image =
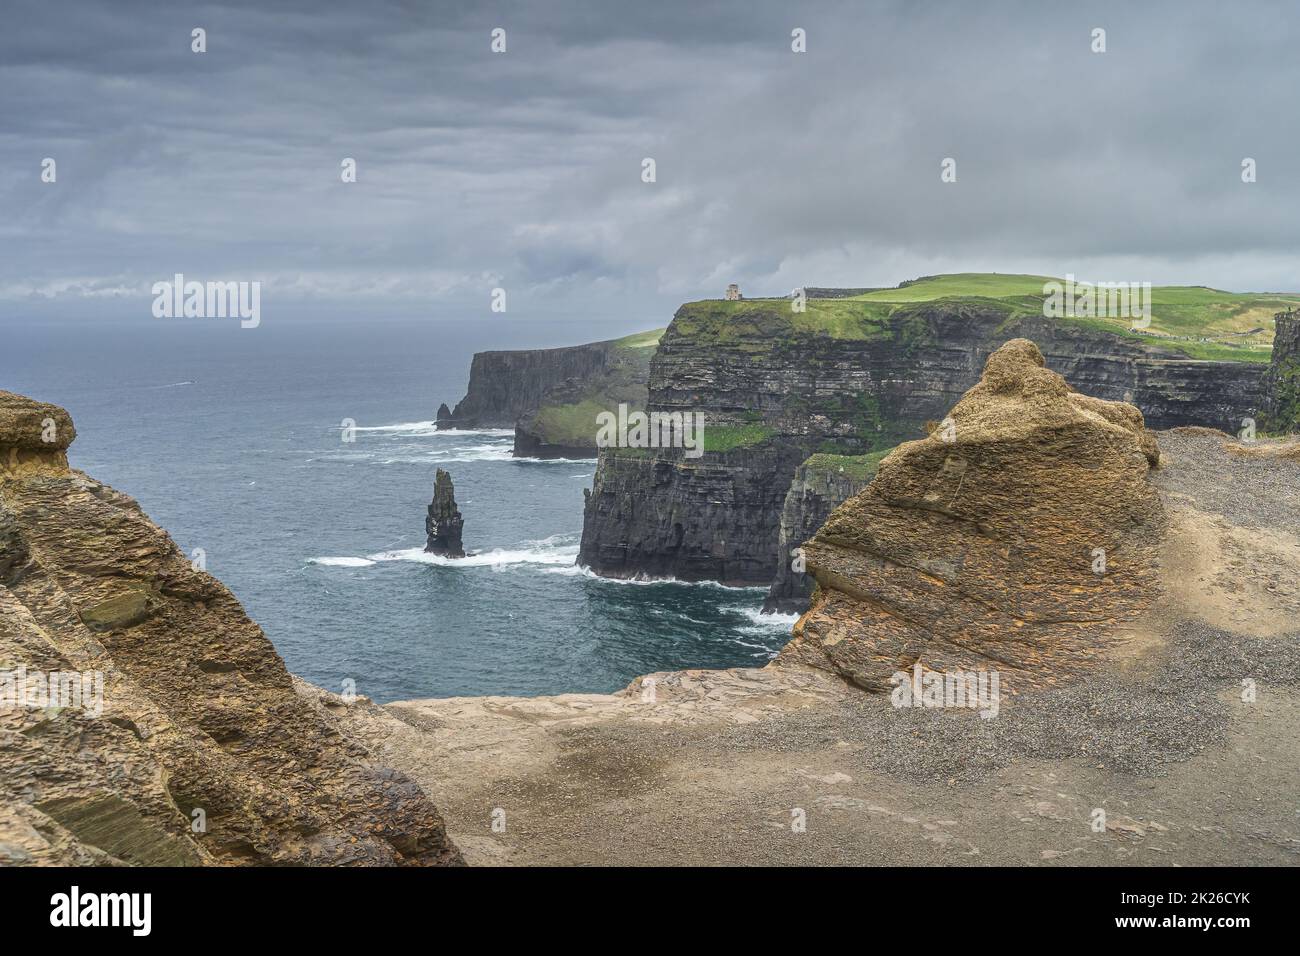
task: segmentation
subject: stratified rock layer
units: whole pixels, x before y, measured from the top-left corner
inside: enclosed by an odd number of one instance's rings
[[[463,519],[455,501],[453,484],[449,473],[442,469],[436,470],[434,495],[426,519],[427,544],[424,551],[452,558],[461,558],[466,555],[462,543]]]
[[[1242,418],[1261,408],[1266,367],[1258,363],[1195,360],[1162,346],[1158,339],[1126,336],[1010,310],[990,300],[943,300],[902,305],[880,320],[872,334],[845,338],[801,329],[791,323],[789,303],[749,300],[739,303],[705,302],[683,305],[664,335],[651,363],[648,410],[704,413],[707,422],[705,455],[689,460],[671,448],[637,456],[621,448],[602,449],[586,511],[578,564],[609,577],[666,576],[768,586],[778,571],[781,512],[795,467],[813,453],[830,450],[849,455],[878,451],[921,436],[924,421],[939,419],[977,380],[987,356],[1010,338],[1025,337],[1041,345],[1047,365],[1089,395],[1137,404],[1152,428],[1202,425],[1238,431]],[[714,442],[728,430],[754,436],[743,444]]]
[[[460,862],[437,811],[416,783],[375,761],[367,749],[344,733],[330,708],[301,696],[271,643],[221,583],[192,564],[128,497],[68,467],[65,452],[75,433],[66,411],[0,391],[0,679],[18,672],[103,674],[102,709],[84,697],[81,705],[41,710],[0,701],[0,864],[431,864]]]
[[[1267,382],[1267,401],[1264,413],[1264,427],[1270,431],[1284,433],[1300,432],[1300,313],[1289,311],[1275,315],[1275,335]]]
[[[801,614],[807,610],[816,581],[801,569],[802,544],[816,533],[835,508],[864,488],[874,476],[877,463],[874,456],[858,456],[854,457],[819,455],[810,458],[796,469],[794,479],[786,495],[781,518],[779,544],[780,563],[763,605],[763,613]]]
[[[537,410],[550,389],[573,379],[584,380],[605,370],[613,341],[561,348],[505,351],[490,351],[475,353],[472,359],[467,393],[451,412],[445,423],[456,428],[512,428],[518,419]]]
[[[886,690],[891,675],[920,663],[925,670],[999,670],[1003,689],[1055,683],[1090,666],[1111,644],[1114,624],[1138,615],[1157,595],[1155,555],[1164,523],[1162,505],[1146,476],[1159,457],[1155,441],[1135,406],[1082,396],[1048,368],[1034,343],[1018,338],[991,354],[982,377],[927,439],[905,443],[885,459],[867,489],[838,508],[805,547],[809,571],[820,585],[782,657],[829,668],[861,687]]]

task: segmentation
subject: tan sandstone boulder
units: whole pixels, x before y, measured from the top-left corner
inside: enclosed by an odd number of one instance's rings
[[[782,658],[831,669],[863,688],[888,690],[891,675],[920,663],[924,671],[999,671],[1003,692],[1056,683],[1091,666],[1113,642],[1113,626],[1140,613],[1156,596],[1155,552],[1164,523],[1161,501],[1146,479],[1160,452],[1136,407],[1080,395],[1046,365],[1037,347],[1026,339],[1008,341],[989,358],[982,378],[925,439],[902,444],[882,462],[873,484],[838,508],[805,547],[809,571],[819,586]]]

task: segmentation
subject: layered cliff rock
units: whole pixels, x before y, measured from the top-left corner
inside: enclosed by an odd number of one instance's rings
[[[1270,431],[1283,433],[1300,431],[1300,312],[1289,311],[1275,315],[1275,336],[1266,385],[1267,399],[1263,425]]]
[[[1062,374],[1084,392],[1111,401],[1131,400],[1158,429],[1197,424],[1232,429],[1262,405],[1266,364],[1192,358],[1172,345],[1088,323],[1044,319],[1041,302],[968,297],[882,306],[870,302],[819,300],[799,315],[786,300],[708,301],[681,307],[651,360],[648,408],[668,412],[702,412],[706,418],[705,456],[692,460],[675,451],[602,450],[593,487],[586,504],[579,563],[607,577],[664,576],[769,585],[783,560],[779,521],[795,468],[813,453],[864,454],[922,435],[925,421],[939,419],[977,379],[988,355],[1009,339],[1022,335],[1039,343],[1048,367]]]
[[[686,581],[713,580],[736,586],[771,583],[777,562],[774,515],[779,515],[791,475],[806,456],[802,448],[767,444],[752,448],[741,447],[692,459],[672,449],[649,453],[633,449],[600,450],[592,489],[587,491],[578,563],[607,576],[629,579],[640,577],[673,578]]]
[[[549,349],[478,352],[472,358],[467,393],[442,422],[448,427],[467,428],[512,428],[520,417],[538,408],[546,391],[568,379],[588,377],[603,369],[607,358],[607,342]]]
[[[662,329],[621,339],[554,349],[481,352],[473,356],[467,395],[449,412],[438,411],[439,426],[451,428],[515,428],[514,454],[519,457],[594,457],[596,450],[596,415],[603,411],[616,411],[621,402],[637,410],[645,407],[650,358]]]
[[[1164,506],[1147,476],[1160,453],[1137,408],[1080,394],[1049,368],[1034,343],[1017,338],[989,357],[984,374],[927,438],[903,444],[884,459],[867,491],[840,506],[805,546],[809,571],[819,584],[809,611],[800,621],[783,656],[828,668],[865,689],[888,689],[891,675],[918,666],[928,672],[999,670],[1004,689],[1056,683],[1077,675],[1103,656],[1118,624],[1134,618],[1159,596],[1156,557],[1165,528]]]
[[[417,784],[383,764],[339,726],[337,700],[328,706],[301,695],[272,645],[224,585],[193,565],[132,499],[67,466],[66,450],[76,434],[65,410],[0,391],[0,690],[9,696],[0,702],[0,864],[173,864],[418,865],[460,862],[437,811]]]
[[[886,452],[860,456],[814,455],[798,467],[785,499],[781,514],[778,544],[780,558],[775,578],[764,601],[763,613],[804,613],[816,582],[806,571],[802,544],[812,537],[835,509],[869,484]]]
[[[538,406],[521,415],[515,426],[514,455],[518,457],[553,458],[593,458],[597,452],[597,417],[602,413],[618,414],[620,405],[625,405],[629,413],[644,410],[648,395],[649,365],[662,329],[600,344],[604,350],[603,364],[588,374],[569,378],[546,389]]]

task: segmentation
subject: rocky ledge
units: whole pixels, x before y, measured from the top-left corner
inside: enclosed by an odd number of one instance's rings
[[[222,584],[196,566],[128,497],[67,466],[66,450],[76,434],[65,410],[0,391],[0,693],[0,859],[0,864],[291,865],[418,865],[458,863],[461,859],[431,801],[412,779],[386,765],[339,724],[348,702],[301,693],[270,642]],[[50,675],[58,675],[59,697],[48,698]]]

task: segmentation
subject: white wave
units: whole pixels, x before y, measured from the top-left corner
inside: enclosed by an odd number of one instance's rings
[[[531,464],[563,464],[586,463],[594,463],[598,460],[594,458],[569,459],[571,458],[554,458],[516,457],[511,456],[513,461]]]
[[[184,381],[180,382],[145,387],[150,390],[174,388],[177,387],[190,386],[196,384],[192,381]]]
[[[547,547],[553,547],[574,544],[580,539],[580,534],[575,532],[568,533],[558,533],[542,539],[528,540],[522,542],[526,545],[542,548]]]
[[[476,553],[463,558],[454,559],[425,552],[421,547],[377,552],[363,557],[325,557],[309,559],[309,563],[342,567],[361,567],[390,562],[409,562],[461,568],[500,567],[515,565],[537,565],[548,566],[571,565],[577,556],[578,546],[572,542],[576,534],[557,534],[541,540],[521,542],[521,546],[510,549],[497,549]]]
[[[751,643],[737,638],[733,638],[732,642],[740,646],[757,652],[752,656],[759,657],[774,658],[777,652],[772,651],[770,648],[760,644]]]
[[[377,562],[403,561],[464,568],[475,567],[496,567],[521,564],[556,565],[570,564],[576,558],[578,547],[574,545],[562,547],[539,547],[516,549],[497,549],[472,554],[466,557],[455,559],[428,553],[419,548],[381,552],[367,556]]]
[[[743,609],[739,612],[749,618],[753,625],[759,626],[765,629],[780,629],[789,630],[798,620],[800,615],[796,613],[762,613],[760,609]]]
[[[381,458],[375,453],[359,453],[346,460],[373,460],[380,464],[440,464],[463,463],[481,461],[511,461],[510,445],[504,444],[492,445],[488,444],[432,450],[416,454],[394,454]]]
[[[582,576],[598,582],[620,585],[649,586],[662,585],[677,585],[682,586],[715,588],[727,591],[768,591],[767,586],[732,586],[709,580],[695,581],[686,581],[671,577],[651,577],[639,576],[631,578],[618,578],[602,576],[585,567],[575,566],[558,569],[550,569],[549,572],[571,576]]]
[[[435,421],[421,421],[386,425],[368,426],[356,426],[354,431],[405,434],[422,437],[433,436],[459,436],[476,435],[502,437],[513,437],[513,429],[438,429]]]
[[[581,479],[593,477],[592,473],[572,475],[569,477],[575,479]]]
[[[350,557],[343,556],[341,557],[321,557],[308,559],[308,563],[326,566],[351,567],[362,567],[371,566],[377,562],[366,558]]]

